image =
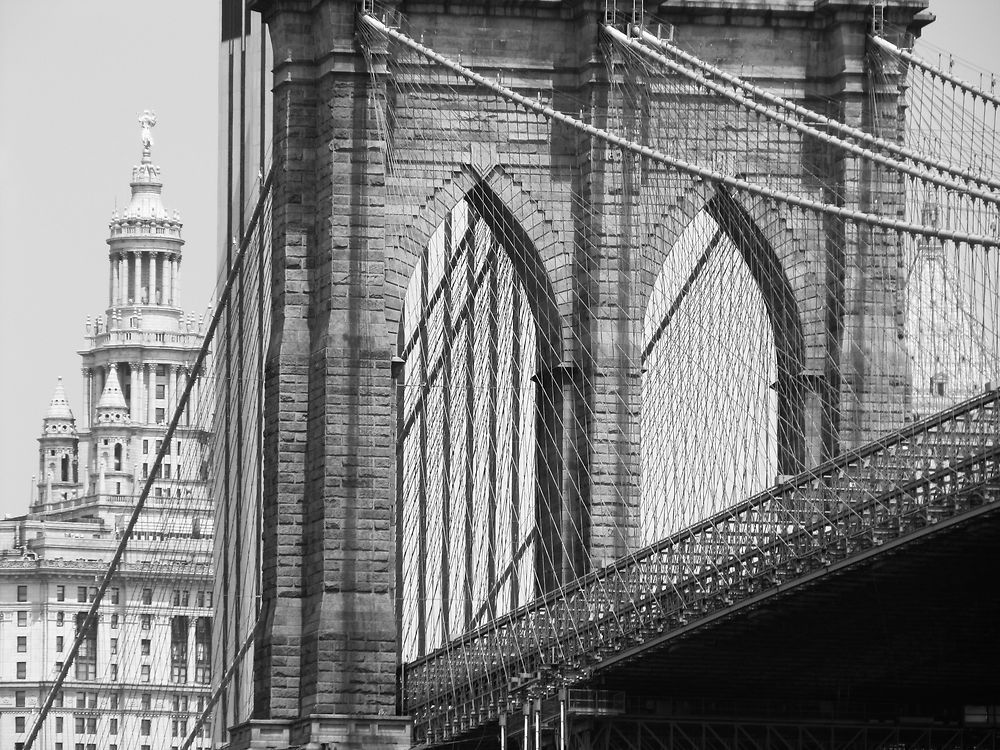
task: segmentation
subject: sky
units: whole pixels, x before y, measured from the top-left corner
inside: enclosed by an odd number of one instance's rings
[[[131,170],[142,156],[138,114],[147,108],[155,111],[153,160],[162,170],[164,206],[180,211],[184,238],[180,299],[182,308],[202,314],[212,292],[215,267],[217,196],[219,12],[216,0],[120,0],[23,2],[0,0],[0,198],[0,312],[10,325],[0,326],[0,392],[6,406],[0,426],[0,514],[26,513],[32,476],[38,472],[37,438],[58,377],[62,375],[70,405],[79,420],[83,402],[80,357],[86,316],[95,317],[107,307],[108,269],[106,240],[112,211],[129,203]]]
[[[128,203],[131,167],[139,162],[141,147],[138,114],[148,108],[157,113],[153,159],[162,169],[164,205],[181,212],[185,240],[180,305],[198,314],[204,311],[214,285],[217,214],[219,12],[216,0],[48,0],[44,3],[0,0],[0,195],[0,315],[11,324],[0,326],[0,389],[5,407],[0,425],[0,514],[26,513],[32,476],[37,472],[37,437],[58,376],[62,375],[70,403],[78,417],[83,401],[78,350],[82,348],[85,318],[102,313],[107,303],[107,232],[112,210]],[[1000,73],[1000,46],[994,42],[1000,23],[1000,0],[930,0],[938,20],[924,31],[924,38],[938,47],[957,51],[973,65]]]

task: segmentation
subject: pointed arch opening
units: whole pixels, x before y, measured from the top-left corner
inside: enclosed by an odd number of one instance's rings
[[[479,182],[447,214],[418,258],[406,292],[398,337],[395,375],[397,388],[397,555],[402,658],[409,662],[461,633],[533,599],[539,587],[535,567],[539,548],[536,514],[559,482],[549,458],[561,440],[552,411],[557,408],[540,376],[559,361],[559,327],[554,296],[536,249],[509,210],[489,187]]]
[[[743,207],[729,194],[721,189],[690,222],[673,246],[658,274],[644,314],[641,439],[642,485],[640,508],[642,538],[648,544],[694,523],[771,485],[779,474],[797,474],[804,462],[804,410],[801,385],[804,343],[797,303],[776,253]]]

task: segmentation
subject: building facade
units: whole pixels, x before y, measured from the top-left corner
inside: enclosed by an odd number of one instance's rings
[[[148,500],[118,570],[101,604],[97,623],[83,634],[78,653],[34,746],[54,750],[168,749],[182,746],[210,695],[214,598],[212,571],[213,506],[208,488],[211,414],[198,383],[192,383],[192,399],[166,446],[167,429],[203,341],[203,323],[177,306],[183,241],[179,216],[162,206],[160,170],[151,159],[153,114],[144,113],[142,162],[132,170],[130,204],[110,222],[108,295],[106,311],[87,324],[82,361],[84,403],[81,424],[77,422],[60,379],[45,417],[39,441],[39,474],[27,516],[0,521],[0,736],[17,747],[24,739],[69,654],[141,492],[149,484]],[[209,747],[209,725],[191,747]],[[154,461],[162,448],[164,456],[157,471]]]

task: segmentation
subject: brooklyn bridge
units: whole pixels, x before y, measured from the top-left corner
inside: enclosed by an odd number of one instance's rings
[[[239,167],[233,181],[235,235],[204,347],[178,402],[171,427],[196,417],[214,425],[209,471],[218,498],[213,696],[177,747],[202,747],[206,723],[218,748],[660,748],[684,750],[969,750],[998,746],[1000,581],[1000,166],[995,79],[921,51],[920,30],[933,20],[923,0],[768,0],[372,2],[257,0],[251,17],[273,49],[258,169]],[[116,563],[127,556],[158,462],[122,538]],[[25,747],[31,746],[57,693],[55,685]],[[96,623],[113,568],[89,611]],[[90,627],[81,626],[62,678]]]

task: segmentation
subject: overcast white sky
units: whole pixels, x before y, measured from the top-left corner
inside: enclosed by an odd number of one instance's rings
[[[107,227],[113,208],[127,203],[131,167],[138,162],[141,148],[136,114],[147,108],[156,110],[154,159],[163,171],[165,206],[181,211],[185,240],[181,300],[184,308],[202,313],[214,286],[217,196],[218,3],[213,0],[95,0],[49,0],[43,3],[0,0],[0,277],[0,389],[5,407],[0,425],[0,514],[20,514],[28,508],[31,476],[37,472],[37,436],[58,375],[63,376],[72,409],[78,414],[82,406],[79,349],[83,346],[84,318],[104,312],[107,294]],[[939,20],[924,33],[927,41],[957,52],[977,66],[1000,72],[1000,47],[995,38],[1000,25],[1000,0],[931,0]]]

